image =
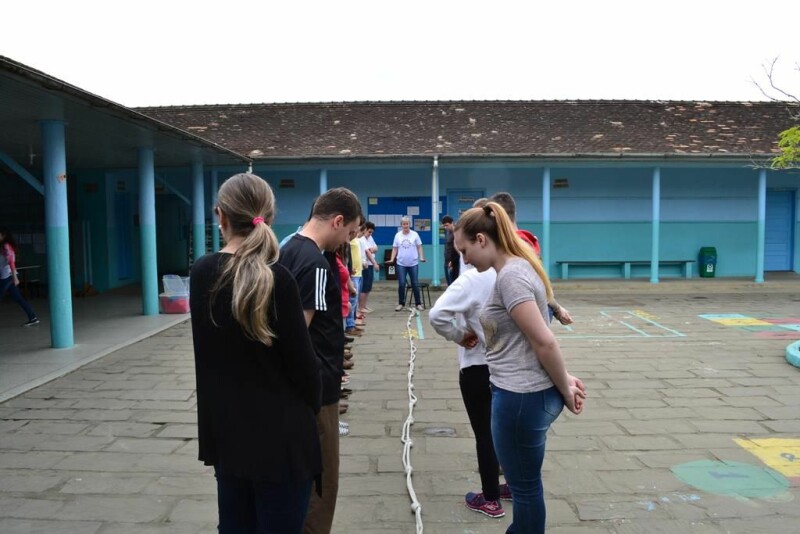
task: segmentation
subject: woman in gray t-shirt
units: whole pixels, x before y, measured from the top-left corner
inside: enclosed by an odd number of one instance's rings
[[[547,431],[565,406],[576,415],[582,412],[586,389],[581,381],[567,372],[559,346],[548,325],[547,305],[553,298],[550,282],[534,251],[518,237],[508,216],[499,204],[491,202],[480,208],[473,208],[462,214],[455,227],[455,244],[466,262],[483,271],[493,267],[497,273],[495,285],[480,315],[487,348],[486,357],[491,377],[492,391],[491,427],[496,453],[513,497],[513,522],[506,533],[544,533],[546,515],[541,476]]]

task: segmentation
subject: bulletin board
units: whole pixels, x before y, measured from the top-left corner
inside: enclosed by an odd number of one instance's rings
[[[367,219],[373,222],[376,227],[373,236],[376,243],[381,246],[391,246],[395,235],[400,229],[402,216],[408,216],[411,220],[411,229],[418,233],[424,246],[432,244],[432,204],[430,195],[421,197],[368,197],[367,210]],[[440,196],[440,213],[435,216],[440,217],[442,213],[446,213],[447,196]],[[440,226],[440,243],[443,243],[444,235]]]

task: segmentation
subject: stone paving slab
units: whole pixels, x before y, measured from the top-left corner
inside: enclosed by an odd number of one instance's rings
[[[562,415],[551,430],[544,472],[550,534],[723,533],[796,532],[800,523],[799,488],[793,484],[767,498],[725,495],[728,472],[711,472],[720,482],[713,491],[693,486],[674,476],[673,467],[693,461],[739,462],[764,469],[764,463],[734,442],[734,438],[800,438],[800,370],[785,363],[786,339],[765,339],[753,332],[703,319],[700,314],[738,313],[749,316],[792,317],[800,307],[800,284],[782,284],[779,289],[742,282],[701,284],[695,281],[685,284],[612,284],[601,289],[581,283],[557,285],[559,297],[581,326],[580,337],[560,326],[554,326],[571,371],[586,381],[590,397],[582,416]],[[195,395],[190,325],[184,323],[118,351],[0,405],[0,532],[177,533],[215,533],[215,483],[210,469],[196,461]],[[350,424],[351,435],[342,439],[340,497],[333,532],[411,533],[415,530],[401,462],[401,429],[408,410],[407,385],[408,340],[404,330],[408,312],[393,313],[394,292],[382,288],[373,293],[366,335],[355,342],[349,412],[341,418]],[[425,531],[444,534],[503,532],[513,513],[507,502],[505,519],[491,519],[465,509],[462,494],[479,489],[473,438],[460,396],[455,346],[435,336],[423,311],[423,339],[417,339],[415,423],[412,427],[413,484],[423,507]],[[634,313],[662,326],[623,338],[606,338],[607,333],[624,331],[624,326],[607,322]],[[425,430],[451,428],[453,437],[425,435]],[[683,335],[664,336],[665,328]]]

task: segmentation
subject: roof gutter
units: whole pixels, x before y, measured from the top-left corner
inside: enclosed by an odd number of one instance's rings
[[[428,162],[434,157],[438,157],[439,161],[470,161],[505,160],[616,160],[639,161],[688,160],[696,161],[704,160],[764,162],[772,159],[775,155],[757,154],[709,153],[699,154],[667,153],[542,153],[500,153],[478,154],[470,153],[432,154],[389,154],[326,155],[280,156],[254,158],[254,163],[321,162],[341,163],[347,162],[388,161],[400,161],[417,163]]]

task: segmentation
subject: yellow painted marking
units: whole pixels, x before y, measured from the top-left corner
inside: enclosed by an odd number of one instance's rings
[[[642,310],[633,310],[633,314],[639,317],[655,321],[659,317]]]
[[[409,334],[412,339],[418,339],[419,336],[418,336],[417,332],[413,331],[405,330],[401,336],[405,339],[409,339]]]
[[[718,319],[713,319],[714,322],[728,326],[770,326],[773,324],[762,320],[751,318],[722,318]]]
[[[734,439],[735,442],[749,452],[757,457],[768,466],[773,469],[790,478],[795,477],[800,477],[800,439],[766,438],[768,439]]]

